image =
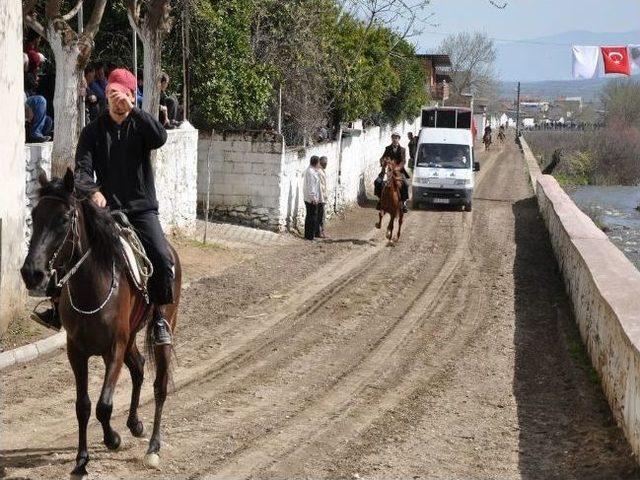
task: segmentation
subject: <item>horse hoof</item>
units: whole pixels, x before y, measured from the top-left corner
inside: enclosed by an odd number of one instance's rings
[[[160,464],[160,458],[158,454],[156,453],[149,453],[147,454],[146,454],[143,460],[143,464],[147,467],[151,468],[158,469]]]
[[[136,421],[138,422],[130,426],[128,423],[128,426],[132,435],[137,438],[140,438],[144,436],[144,426],[142,422],[143,421]]]
[[[81,474],[71,473],[70,476],[70,480],[87,480],[88,478],[88,474]]]
[[[380,223],[376,223],[375,226],[375,228],[379,229],[381,228],[381,224]]]
[[[112,438],[110,439],[104,438],[104,442],[108,449],[113,451],[118,450],[121,444],[121,439],[120,435],[116,432],[114,431],[112,434]]]

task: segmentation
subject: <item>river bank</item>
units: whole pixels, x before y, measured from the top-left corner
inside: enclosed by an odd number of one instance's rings
[[[579,208],[584,212],[608,235],[611,240],[634,264],[640,270],[640,211],[635,210],[640,203],[640,188],[631,186],[598,186],[588,185],[580,186],[566,187],[567,192]]]

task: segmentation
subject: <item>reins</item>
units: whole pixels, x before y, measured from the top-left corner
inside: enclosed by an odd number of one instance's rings
[[[99,312],[104,308],[111,298],[117,285],[116,278],[115,258],[112,264],[112,276],[110,288],[106,298],[96,309],[86,310],[81,309],[74,304],[70,288],[70,281],[90,255],[93,250],[89,247],[81,257],[67,272],[58,282],[58,270],[54,264],[71,235],[72,249],[67,262],[72,262],[77,246],[79,253],[82,249],[82,245],[79,231],[78,208],[76,204],[77,200],[75,198],[71,207],[71,223],[62,242],[58,247],[48,263],[48,267],[50,274],[56,281],[56,288],[62,288],[66,285],[70,303],[74,311],[80,314],[87,315],[91,315]],[[66,200],[53,196],[44,196],[39,199],[45,199],[54,200],[67,204]],[[65,265],[66,261],[61,263],[60,267],[66,270]]]

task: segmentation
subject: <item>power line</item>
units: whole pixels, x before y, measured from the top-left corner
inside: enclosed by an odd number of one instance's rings
[[[547,46],[552,46],[571,47],[576,44],[565,43],[551,42],[546,42],[531,40],[525,40],[507,39],[495,37],[488,37],[493,41],[503,43],[508,43],[525,44]],[[447,32],[440,32],[424,31],[420,33],[422,34],[444,36],[454,35],[453,33]]]

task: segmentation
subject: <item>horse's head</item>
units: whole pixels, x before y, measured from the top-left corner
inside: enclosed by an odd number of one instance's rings
[[[45,172],[41,172],[38,178],[40,185],[38,203],[32,212],[32,234],[29,246],[28,254],[21,269],[21,274],[25,284],[28,289],[40,288],[48,278],[50,270],[50,264],[68,238],[73,241],[71,233],[73,213],[75,209],[73,205],[73,194],[75,186],[73,173],[69,168],[62,180],[55,178],[48,182]]]

